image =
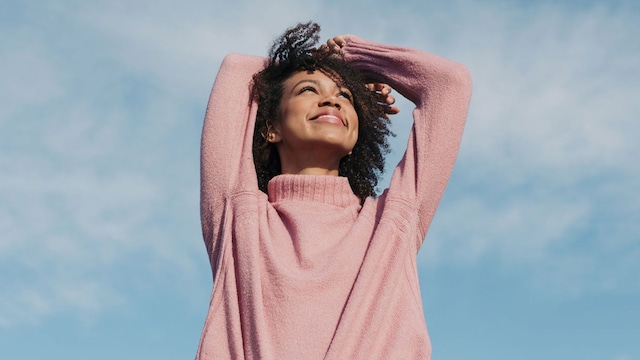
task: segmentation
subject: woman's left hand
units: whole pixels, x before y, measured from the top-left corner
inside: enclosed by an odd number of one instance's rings
[[[383,106],[387,115],[393,115],[399,113],[400,109],[396,106],[392,106],[395,102],[395,97],[391,94],[392,88],[388,84],[380,83],[370,83],[366,85],[369,90],[375,92],[378,96],[378,103]]]
[[[392,106],[395,102],[395,97],[391,95],[392,88],[388,84],[380,83],[368,83],[366,85],[369,90],[375,92],[378,97],[378,103],[383,106],[387,115],[391,115],[399,113],[400,109],[396,106]],[[343,57],[342,48],[346,46],[349,35],[339,35],[341,36],[336,36],[328,40],[326,44],[321,45],[320,50],[324,52],[329,52],[338,56]]]

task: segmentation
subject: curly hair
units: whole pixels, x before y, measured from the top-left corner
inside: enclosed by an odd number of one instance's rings
[[[347,177],[354,194],[363,202],[369,196],[376,196],[376,187],[380,176],[384,170],[385,156],[389,151],[388,136],[394,134],[388,129],[389,121],[385,112],[384,105],[378,102],[377,94],[367,88],[365,80],[359,72],[339,56],[334,53],[319,50],[316,46],[319,36],[320,26],[312,22],[299,24],[289,29],[275,41],[269,52],[269,61],[267,67],[253,76],[252,95],[258,106],[253,138],[253,155],[259,187],[266,194],[269,180],[281,173],[280,157],[274,144],[265,140],[274,123],[279,121],[280,102],[285,81],[293,74],[302,71],[320,71],[331,78],[341,87],[349,89],[353,96],[353,104],[358,117],[358,139],[351,154],[341,159],[339,166],[339,175]]]

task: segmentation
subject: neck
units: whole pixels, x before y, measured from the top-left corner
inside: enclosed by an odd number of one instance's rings
[[[315,175],[326,175],[339,176],[339,167],[341,158],[337,156],[320,156],[316,153],[292,154],[286,151],[280,151],[281,169],[282,174]]]
[[[321,167],[304,167],[300,168],[296,167],[291,167],[287,169],[283,166],[282,170],[282,174],[286,174],[309,175],[323,175],[338,176],[339,174],[338,169],[329,169]]]

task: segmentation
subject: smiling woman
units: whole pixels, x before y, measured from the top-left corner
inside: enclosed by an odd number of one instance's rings
[[[339,175],[339,164],[342,159],[350,154],[358,138],[358,116],[352,103],[352,96],[350,91],[337,85],[331,78],[319,71],[311,72],[302,71],[294,74],[285,81],[280,106],[280,117],[269,132],[266,140],[275,144],[280,158],[281,174]]]
[[[286,173],[299,173],[302,169],[315,174],[328,173],[346,177],[354,193],[363,201],[369,196],[374,196],[379,176],[384,169],[384,156],[388,151],[387,138],[389,134],[387,113],[393,114],[399,110],[391,105],[395,99],[389,94],[391,87],[384,85],[372,85],[377,87],[366,89],[364,75],[342,58],[341,45],[346,44],[346,37],[337,37],[331,40],[332,47],[325,45],[318,48],[313,47],[318,38],[319,25],[308,23],[290,29],[274,43],[267,66],[253,76],[253,96],[258,106],[253,141],[253,153],[259,188],[268,193],[268,183],[274,176]],[[349,96],[352,107],[360,121],[347,129],[356,131],[357,142],[346,152],[338,152],[316,142],[314,152],[305,152],[294,158],[278,151],[282,144],[270,141],[268,137],[285,121],[282,111],[289,108],[289,100],[298,101],[295,93],[285,91],[285,86],[293,87],[305,79],[314,81],[304,83],[298,90],[305,90],[304,99],[315,96],[305,92],[321,96],[332,95]],[[338,106],[344,112],[343,104],[338,103],[333,106],[319,106],[323,110]],[[282,164],[283,160],[291,160],[296,162]],[[313,100],[322,101],[328,98],[317,98]],[[335,162],[340,163],[336,173]],[[303,155],[312,156],[306,160]],[[294,166],[289,170],[288,165]]]
[[[415,258],[428,229],[455,162],[470,99],[470,76],[464,66],[422,51],[371,43],[354,36],[339,36],[316,48],[318,25],[309,22],[290,29],[276,41],[268,59],[229,54],[223,62],[212,91],[203,129],[201,168],[201,211],[203,234],[214,276],[214,288],[196,359],[430,359],[431,348],[422,309]],[[395,169],[389,188],[376,198],[374,190],[387,151],[388,115],[396,113],[391,87],[415,104],[414,125],[405,156]]]

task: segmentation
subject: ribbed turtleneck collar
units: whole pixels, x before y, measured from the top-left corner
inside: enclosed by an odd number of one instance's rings
[[[323,175],[279,175],[271,179],[268,186],[269,201],[272,203],[286,201],[299,201],[320,202],[341,207],[346,207],[355,204],[359,204],[360,200],[353,192],[346,177]]]

